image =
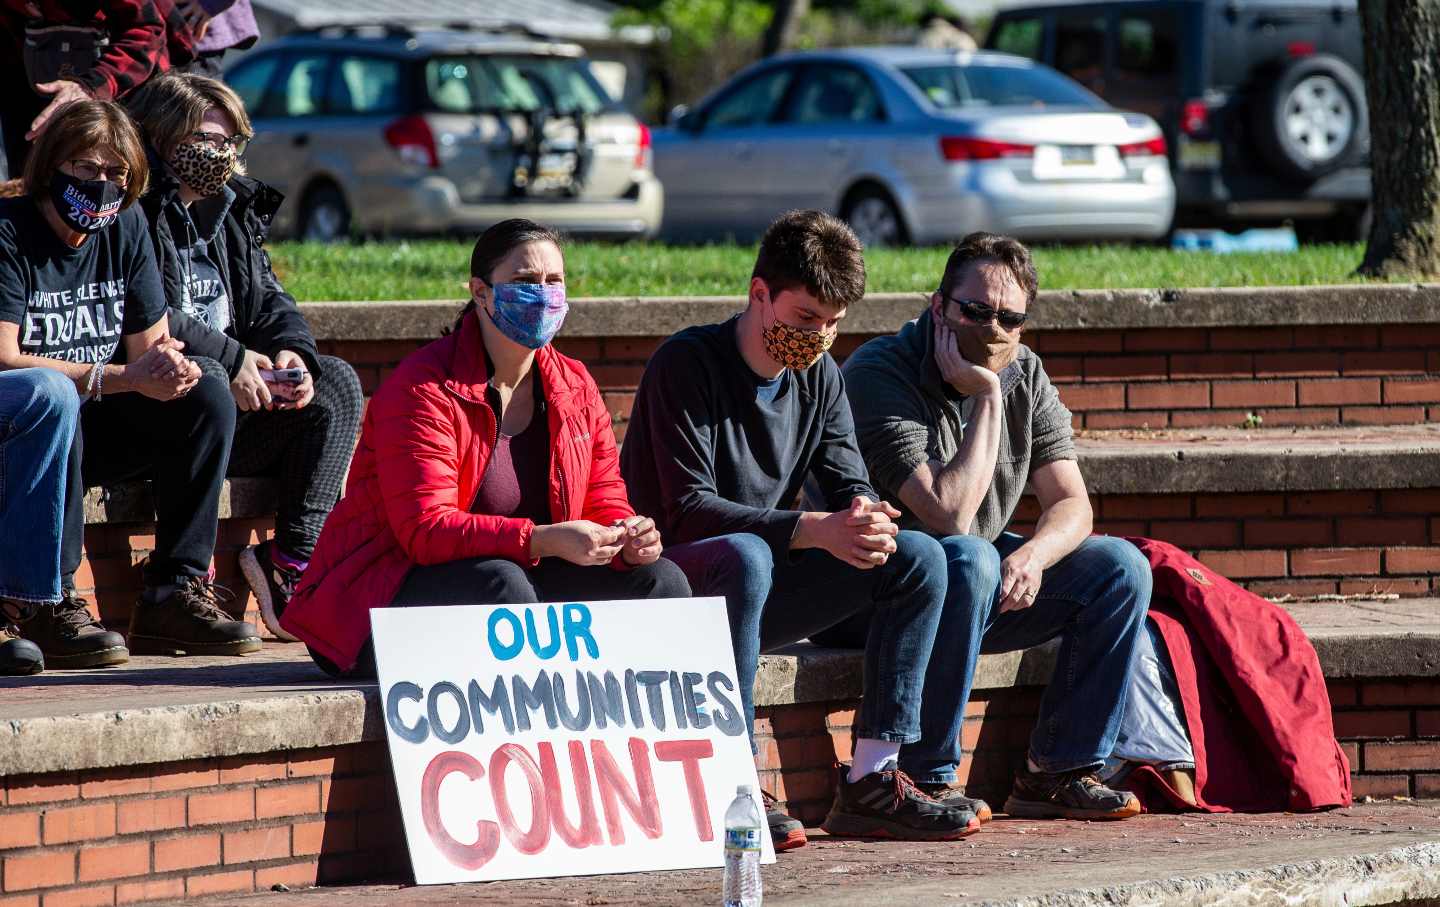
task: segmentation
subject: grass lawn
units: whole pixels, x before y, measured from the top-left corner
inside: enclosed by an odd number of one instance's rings
[[[1166,288],[1328,284],[1358,282],[1351,274],[1364,253],[1360,245],[1310,246],[1293,253],[1241,253],[1224,255],[1113,245],[1109,246],[1040,248],[1035,252],[1043,289]],[[275,268],[288,289],[300,300],[464,299],[471,242],[454,240],[378,242],[329,246],[280,242],[271,247]],[[754,258],[754,247],[733,245],[675,247],[658,244],[576,243],[566,248],[568,286],[573,296],[742,295]],[[949,249],[939,248],[877,250],[866,254],[871,292],[928,292],[937,282]]]

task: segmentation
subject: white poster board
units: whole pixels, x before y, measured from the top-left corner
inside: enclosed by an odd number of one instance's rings
[[[501,606],[383,608],[371,611],[382,706],[407,840],[417,883],[425,884],[722,866],[723,817],[740,783],[759,789],[741,705],[723,598],[699,598]],[[762,833],[764,863],[775,861],[770,836]]]

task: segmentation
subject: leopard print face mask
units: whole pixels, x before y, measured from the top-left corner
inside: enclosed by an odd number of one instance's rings
[[[832,347],[837,331],[807,331],[784,323],[777,319],[762,331],[762,341],[767,354],[775,361],[790,369],[805,370],[816,362]]]
[[[234,148],[228,145],[217,148],[212,145],[192,142],[178,145],[169,162],[176,177],[201,197],[210,197],[218,194],[233,175],[237,164],[237,156]]]

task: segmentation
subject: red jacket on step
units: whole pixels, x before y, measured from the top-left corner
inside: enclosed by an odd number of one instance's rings
[[[1196,789],[1201,809],[1214,812],[1303,811],[1351,805],[1349,764],[1335,737],[1330,701],[1321,666],[1312,644],[1287,611],[1220,576],[1173,545],[1148,539],[1130,538],[1151,563],[1154,584],[1149,616],[1162,634],[1173,665],[1196,758]],[[1148,808],[1182,805],[1157,774],[1143,766],[1132,776],[1134,788]]]
[[[343,669],[351,668],[370,633],[369,608],[389,606],[411,567],[479,557],[501,557],[528,565],[532,520],[469,513],[497,437],[497,418],[485,398],[489,369],[477,314],[470,313],[455,332],[425,346],[405,359],[375,394],[368,408],[344,495],[327,520],[306,571],[282,618],[283,627]],[[536,352],[535,363],[543,385],[550,442],[550,509],[553,522],[585,519],[606,525],[633,515],[621,474],[610,414],[585,366],[546,345]]]

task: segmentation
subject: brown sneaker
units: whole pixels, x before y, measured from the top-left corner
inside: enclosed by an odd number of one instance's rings
[[[225,588],[198,577],[193,577],[177,586],[163,601],[149,604],[142,596],[131,615],[129,646],[135,654],[181,655],[242,655],[260,650],[262,644],[257,629],[250,623],[233,619],[220,605],[234,596]]]
[[[40,648],[49,667],[53,669],[88,668],[116,665],[128,661],[129,654],[124,637],[118,632],[108,630],[91,615],[88,601],[71,590],[64,590],[61,602],[41,605],[21,627],[21,634]]]
[[[1031,818],[1059,818],[1101,820],[1114,820],[1130,818],[1141,813],[1141,804],[1133,793],[1111,789],[1105,786],[1093,771],[1084,770],[1055,773],[1032,772],[1023,766],[1016,774],[1013,789],[1005,805],[1005,812],[1012,817]]]
[[[916,786],[924,793],[945,804],[969,810],[982,824],[991,821],[993,815],[992,808],[982,799],[965,796],[965,785],[947,782],[931,783],[917,782]]]
[[[891,761],[881,771],[871,773],[854,782],[848,781],[848,767],[841,763],[836,766],[837,792],[830,812],[822,826],[831,836],[879,838],[916,841],[943,841],[954,840],[979,832],[981,825],[975,816],[967,810],[941,803],[919,790],[906,774]]]

